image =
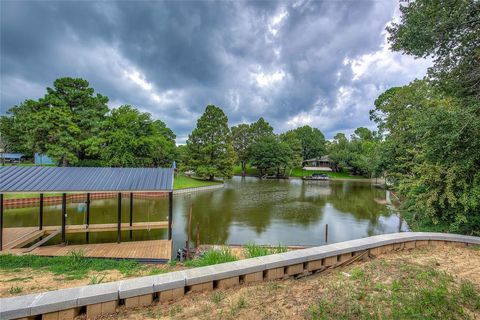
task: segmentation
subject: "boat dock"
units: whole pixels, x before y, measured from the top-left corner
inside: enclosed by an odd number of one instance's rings
[[[75,245],[59,245],[43,246],[48,240],[61,233],[61,226],[44,226],[41,231],[36,227],[24,227],[4,228],[4,243],[2,249],[4,253],[26,254],[30,254],[46,256],[58,256],[67,255],[72,251],[76,251],[81,250],[86,257],[95,257],[146,260],[170,260],[171,256],[171,240],[131,241],[133,242],[89,244]],[[113,223],[111,224],[77,225],[67,225],[65,231],[67,233],[76,233],[99,232],[117,231],[119,224]],[[126,223],[121,223],[121,230],[126,231],[160,229],[168,228],[168,221],[160,221],[156,222],[142,222],[130,224]],[[33,242],[33,244],[26,248],[24,246]]]

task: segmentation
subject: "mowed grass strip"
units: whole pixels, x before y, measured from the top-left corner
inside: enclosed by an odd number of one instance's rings
[[[221,182],[215,181],[210,181],[202,180],[198,178],[194,178],[185,176],[186,175],[176,174],[174,180],[174,188],[175,190],[188,188],[201,187],[214,185],[221,184]]]
[[[134,261],[128,260],[98,259],[96,258],[87,258],[83,256],[83,252],[79,251],[73,251],[67,256],[51,257],[47,257],[32,255],[23,255],[19,256],[15,255],[7,254],[0,255],[0,270],[14,270],[28,268],[35,270],[49,271],[55,275],[63,275],[67,280],[80,279],[87,277],[90,271],[94,271],[117,270],[126,276],[130,276],[139,272],[145,267]]]

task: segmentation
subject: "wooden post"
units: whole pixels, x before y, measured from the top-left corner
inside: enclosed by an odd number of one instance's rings
[[[42,230],[43,228],[43,214],[44,194],[42,193],[40,194],[39,205],[39,230]]]
[[[3,247],[3,223],[4,205],[4,195],[2,194],[0,194],[0,251],[2,251]]]
[[[66,209],[66,193],[63,193],[62,196],[62,221],[61,232],[62,244],[65,245],[66,241],[66,231],[65,233],[66,227],[66,218],[67,214]]]
[[[328,243],[328,224],[326,224],[325,229],[325,243]]]
[[[133,223],[133,194],[131,191],[130,196],[129,210],[130,218],[130,227],[132,227]],[[132,228],[130,228],[130,240],[132,240],[133,232]]]
[[[189,211],[188,232],[187,230],[187,233],[186,250],[186,259],[189,260],[190,258],[190,237],[191,229],[192,211],[192,206],[191,204]]]
[[[118,193],[118,201],[117,210],[118,218],[117,216],[118,221],[117,230],[117,243],[120,243],[121,241],[121,220],[122,202],[122,193]]]
[[[86,208],[86,223],[87,229],[89,228],[90,220],[90,193],[87,193]],[[86,241],[88,244],[89,240],[89,230],[87,230],[86,235]]]
[[[170,191],[169,194],[169,208],[168,227],[168,240],[171,240],[172,238],[172,227],[173,209],[173,191]]]

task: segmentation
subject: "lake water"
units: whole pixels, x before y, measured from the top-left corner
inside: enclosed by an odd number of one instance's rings
[[[224,189],[219,189],[175,196],[173,212],[173,239],[175,249],[185,245],[189,207],[193,205],[193,212],[191,228],[191,238],[194,243],[198,236],[201,244],[241,244],[250,243],[278,245],[325,245],[325,225],[328,224],[328,243],[332,243],[380,234],[403,231],[406,227],[393,207],[387,204],[387,192],[364,182],[350,181],[332,181],[326,182],[304,181],[299,179],[281,180],[260,180],[256,178],[247,178],[235,177],[226,183]],[[134,222],[165,221],[168,216],[168,198],[140,199],[134,200]],[[117,211],[117,198],[92,200],[90,223],[116,223]],[[38,225],[38,208],[6,209],[4,220],[6,227]],[[81,224],[85,222],[85,204],[69,203],[67,211],[67,224]],[[44,208],[44,225],[61,225],[61,205],[51,205]],[[167,239],[167,230],[133,231],[132,240]],[[109,242],[116,242],[116,232],[90,233],[90,243]],[[85,234],[67,234],[67,240],[69,244],[85,243]],[[129,222],[129,199],[124,197],[122,222]],[[122,241],[129,241],[131,234],[127,231],[122,233]],[[60,242],[58,237],[53,239],[49,244]]]

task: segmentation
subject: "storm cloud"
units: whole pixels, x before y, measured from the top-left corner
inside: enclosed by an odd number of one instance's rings
[[[390,52],[386,41],[385,26],[398,16],[398,2],[394,0],[378,1],[330,1],[262,2],[229,1],[213,2],[107,1],[1,1],[1,113],[28,98],[40,98],[56,78],[67,76],[84,78],[99,92],[109,97],[111,108],[128,103],[164,121],[177,135],[177,142],[183,143],[207,104],[214,104],[223,108],[227,114],[231,125],[264,117],[279,132],[305,124],[321,129],[328,138],[341,131],[349,133],[359,126],[374,127],[367,116],[377,96],[388,87],[406,84],[414,79],[423,77],[430,62]]]

